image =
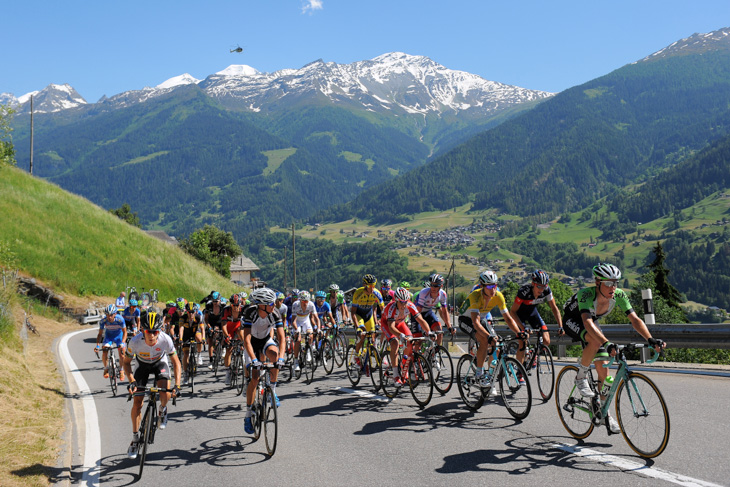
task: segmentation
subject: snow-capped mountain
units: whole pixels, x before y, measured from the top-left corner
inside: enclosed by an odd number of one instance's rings
[[[121,108],[169,93],[181,86],[196,84],[206,93],[230,108],[260,112],[298,104],[328,102],[357,109],[396,115],[403,114],[419,115],[468,112],[478,116],[490,116],[521,103],[548,97],[553,94],[494,82],[466,72],[450,70],[426,57],[396,52],[379,56],[371,60],[342,64],[317,60],[299,69],[285,69],[271,73],[263,73],[248,65],[231,65],[201,81],[187,73],[172,78],[154,87],[128,91],[109,97],[103,97],[95,105],[103,109]],[[53,91],[54,97],[34,106],[37,112],[49,112],[78,106],[86,103],[69,85],[51,85],[36,96],[37,102],[44,93]],[[63,97],[63,87],[68,93]],[[20,106],[26,112],[29,107]],[[25,100],[19,100],[21,106]]]
[[[551,96],[551,93],[526,89],[491,81],[466,72],[450,70],[426,57],[396,52],[382,55],[370,60],[347,64],[327,63],[317,60],[297,70],[288,69],[270,73],[261,73],[247,66],[231,66],[203,80],[199,85],[207,94],[228,106],[255,111],[265,110],[273,104],[279,105],[286,103],[297,104],[323,97],[335,104],[352,106],[375,112],[421,114],[472,111],[481,115],[494,113],[518,104]]]
[[[71,108],[87,105],[87,101],[72,87],[68,84],[51,84],[42,90],[28,93],[17,98],[11,94],[3,93],[0,97],[0,103],[7,103],[21,111],[30,111],[30,97],[33,96],[33,107],[35,113],[46,113],[55,112]]]
[[[683,55],[718,50],[725,50],[730,49],[730,28],[724,28],[708,33],[696,33],[689,37],[679,40],[639,61],[640,62],[655,60],[677,55]]]

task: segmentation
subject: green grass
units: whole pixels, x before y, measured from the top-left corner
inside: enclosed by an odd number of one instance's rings
[[[297,149],[295,148],[288,148],[282,149],[268,151],[264,151],[263,154],[267,157],[268,161],[267,167],[263,171],[263,175],[267,176],[274,173],[286,159],[295,153]]]
[[[127,224],[103,209],[50,183],[30,176],[20,169],[3,167],[0,171],[0,233],[5,237],[22,271],[47,283],[58,291],[79,295],[116,296],[119,291],[131,286],[160,289],[160,298],[176,296],[198,299],[215,289],[228,293],[236,289],[232,283],[178,248],[149,236],[141,230]]]
[[[162,155],[168,154],[170,151],[160,151],[143,156],[138,157],[111,168],[114,169],[122,167],[129,165],[137,164],[148,161]]]

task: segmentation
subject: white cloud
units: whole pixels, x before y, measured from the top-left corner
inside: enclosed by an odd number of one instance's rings
[[[307,13],[308,10],[311,13],[317,10],[323,10],[323,4],[322,0],[305,0],[302,9],[302,13]]]

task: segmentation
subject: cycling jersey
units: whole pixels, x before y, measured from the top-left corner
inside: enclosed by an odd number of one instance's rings
[[[221,320],[225,323],[228,322],[236,322],[240,323],[242,319],[242,310],[237,310],[235,313],[231,306],[226,306],[223,311]]]
[[[172,338],[168,334],[161,332],[158,336],[157,342],[154,346],[150,346],[145,343],[144,337],[144,333],[140,333],[131,339],[127,349],[126,356],[132,358],[136,356],[138,362],[150,364],[162,360],[167,364],[167,357],[172,356],[176,353]]]
[[[415,304],[422,310],[431,310],[437,307],[439,304],[445,307],[447,304],[447,293],[442,289],[440,289],[436,297],[431,296],[431,287],[426,287],[418,293],[415,300]]]
[[[270,314],[262,318],[258,312],[258,305],[251,305],[243,309],[242,320],[244,330],[249,329],[253,338],[260,340],[270,338],[271,331],[275,328],[283,327],[283,323],[281,315],[278,309],[274,308]]]
[[[104,335],[103,344],[107,346],[115,345],[120,346],[124,345],[123,341],[124,335],[125,322],[121,316],[115,314],[111,321],[105,316],[100,322],[99,328],[104,331]]]
[[[283,304],[287,306],[287,311],[286,318],[287,322],[291,323],[292,321],[292,316],[293,304],[298,300],[296,297],[292,296],[287,296],[284,301]]]
[[[352,307],[356,308],[356,314],[366,321],[371,318],[373,311],[373,305],[382,306],[383,300],[382,296],[379,290],[373,289],[372,293],[367,293],[364,286],[356,290],[352,299]]]
[[[482,317],[496,306],[503,315],[508,312],[503,294],[499,291],[495,291],[495,294],[487,301],[481,289],[477,289],[467,296],[467,304],[466,309],[462,314],[462,316],[471,317],[471,312],[478,312]]]
[[[205,316],[208,324],[212,327],[220,327],[222,323],[221,324],[221,320],[224,308],[218,302],[218,311],[216,314],[214,311],[216,304],[211,301],[206,304],[205,311]]]
[[[323,302],[321,306],[316,304],[316,300],[315,303],[315,309],[317,314],[321,321],[322,320],[330,313],[331,313],[331,309],[330,304],[325,301]]]
[[[582,288],[567,301],[564,306],[564,311],[563,324],[566,334],[575,340],[586,344],[587,332],[581,315],[585,312],[590,314],[591,318],[597,326],[599,318],[608,314],[614,309],[616,305],[628,315],[634,311],[626,293],[622,290],[617,288],[614,294],[614,298],[609,300],[607,310],[599,316],[596,312],[597,292],[597,287],[590,287],[586,288]],[[601,347],[595,357],[603,358],[607,357],[606,351]]]
[[[391,289],[384,290],[382,287],[380,291],[383,298],[383,302],[386,306],[389,303],[394,299],[395,295],[395,291]]]
[[[549,285],[545,287],[538,297],[534,297],[533,288],[533,284],[527,284],[519,288],[514,301],[521,306],[517,311],[531,312],[533,308],[539,304],[548,302],[554,299]]]
[[[303,304],[303,301],[299,300],[292,305],[292,315],[296,322],[298,328],[301,333],[307,333],[313,330],[313,329],[310,317],[312,313],[316,313],[316,309],[314,303],[311,301],[306,301],[306,305]]]
[[[123,310],[122,316],[128,330],[133,330],[137,324],[137,320],[140,316],[140,310],[137,306],[133,311],[130,306]]]

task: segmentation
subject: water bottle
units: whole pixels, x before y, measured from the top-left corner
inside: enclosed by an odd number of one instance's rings
[[[609,392],[613,384],[614,380],[613,376],[608,375],[604,381],[602,390],[601,395],[606,396]]]

